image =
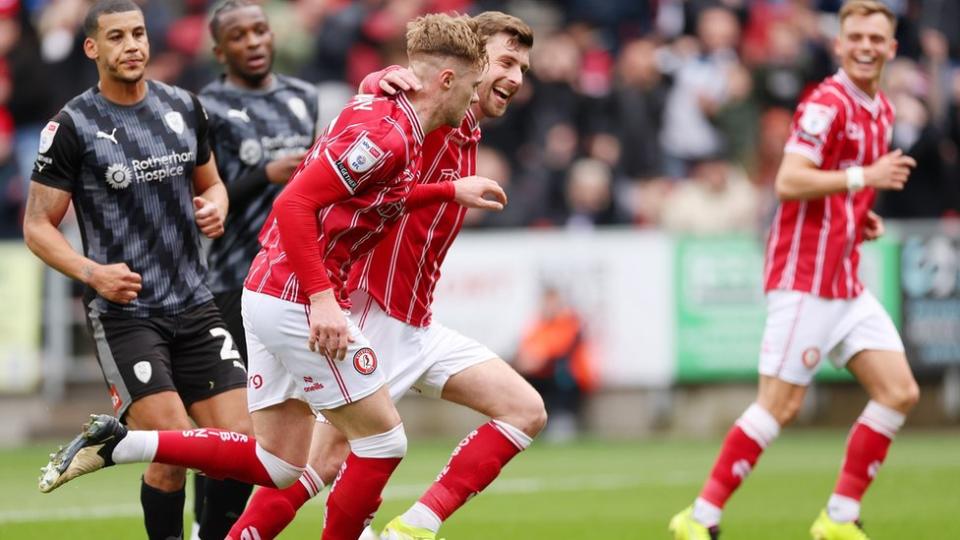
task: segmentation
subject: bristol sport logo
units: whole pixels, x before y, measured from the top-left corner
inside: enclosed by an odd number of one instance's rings
[[[106,182],[111,188],[119,190],[128,187],[132,181],[132,172],[129,167],[123,164],[112,164],[106,169],[105,178]]]
[[[370,375],[377,369],[377,359],[373,350],[368,347],[360,348],[354,355],[353,360],[353,364],[358,373],[364,375]]]

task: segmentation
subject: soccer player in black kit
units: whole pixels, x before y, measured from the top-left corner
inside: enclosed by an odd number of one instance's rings
[[[209,249],[207,283],[231,334],[246,360],[246,347],[240,304],[243,283],[250,265],[260,248],[258,236],[275,198],[312,145],[315,136],[318,113],[318,98],[316,88],[307,82],[272,72],[274,34],[260,5],[249,0],[227,0],[217,4],[210,16],[210,30],[214,45],[214,55],[225,68],[225,73],[201,90],[199,97],[208,115],[210,141],[220,175],[228,191],[230,206],[224,234],[213,241]],[[242,514],[243,504],[224,509],[212,508],[202,493],[210,488],[203,485],[212,481],[198,474],[196,480],[195,515],[197,519],[209,512]],[[224,484],[237,484],[231,492],[240,493],[240,482],[225,479]],[[220,539],[229,532],[229,527],[216,533]]]
[[[246,372],[234,341],[221,318],[206,281],[200,246],[201,234],[214,239],[222,235],[229,202],[209,147],[207,118],[197,98],[185,90],[143,78],[150,51],[141,9],[131,0],[100,0],[91,7],[84,22],[86,55],[97,63],[99,84],[71,100],[43,129],[27,201],[23,235],[29,248],[48,265],[87,285],[85,296],[88,324],[116,414],[128,425],[144,429],[191,429],[193,424],[252,432],[246,405]],[[150,539],[182,538],[185,469],[151,463],[142,477],[141,498],[147,535]],[[75,251],[57,229],[72,200],[83,240],[83,255]]]

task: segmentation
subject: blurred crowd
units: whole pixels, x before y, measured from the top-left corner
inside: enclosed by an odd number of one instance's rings
[[[839,0],[265,0],[275,35],[276,70],[319,84],[323,114],[334,115],[365,74],[388,64],[403,64],[404,23],[422,12],[452,10],[468,14],[492,8],[520,16],[537,31],[531,70],[505,117],[485,125],[477,172],[502,182],[511,198],[507,210],[497,214],[469,213],[469,227],[589,227],[630,224],[705,234],[763,230],[775,205],[772,186],[796,102],[820,80],[837,70],[831,54]],[[899,57],[887,66],[884,87],[898,111],[892,144],[916,157],[919,164],[904,192],[882,194],[878,204],[881,215],[897,218],[957,217],[960,203],[960,0],[887,0],[898,16]],[[81,23],[88,5],[87,0],[0,0],[0,236],[17,236],[29,176],[42,126],[64,103],[96,82],[95,67],[83,56]],[[142,1],[153,53],[147,76],[197,90],[219,74],[206,27],[208,0]]]

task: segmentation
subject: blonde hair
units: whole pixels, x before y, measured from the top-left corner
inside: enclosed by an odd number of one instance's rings
[[[473,19],[477,25],[480,36],[485,40],[499,33],[505,33],[513,37],[518,44],[527,48],[532,48],[534,41],[533,31],[530,26],[520,19],[514,16],[498,11],[485,11],[473,17]]]
[[[896,16],[886,4],[878,0],[849,0],[844,3],[839,12],[839,18],[841,25],[845,19],[851,15],[869,16],[878,13],[884,15],[890,22],[894,33],[895,33],[897,24]]]
[[[417,55],[432,55],[458,58],[481,69],[486,63],[485,40],[478,34],[476,22],[466,16],[453,16],[445,14],[429,14],[417,18],[408,23],[406,36],[408,57],[412,60]]]

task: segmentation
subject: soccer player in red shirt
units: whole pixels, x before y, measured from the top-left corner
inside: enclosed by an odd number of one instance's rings
[[[278,199],[261,235],[262,249],[251,265],[241,302],[249,352],[250,387],[261,390],[248,400],[257,440],[233,432],[205,429],[178,431],[128,431],[109,415],[95,417],[80,436],[53,457],[40,481],[41,491],[49,491],[75,477],[112,464],[149,461],[200,469],[212,478],[230,478],[272,487],[285,487],[296,482],[304,472],[317,411],[347,436],[350,451],[327,503],[323,539],[355,540],[380,503],[380,492],[407,449],[405,433],[384,383],[386,377],[369,342],[348,317],[349,301],[344,284],[352,263],[369,251],[404,213],[435,201],[453,201],[479,208],[501,208],[506,198],[493,181],[476,177],[422,186],[418,184],[423,135],[442,125],[459,126],[469,105],[478,100],[477,89],[486,59],[484,44],[469,18],[430,14],[409,23],[407,47],[412,69],[424,82],[423,90],[387,99],[364,95],[355,97],[317,141]]]
[[[727,435],[711,473],[694,505],[673,517],[669,527],[677,540],[716,540],[722,508],[784,426],[794,418],[820,362],[827,355],[836,366],[845,366],[864,387],[871,399],[850,432],[841,471],[832,495],[809,531],[815,540],[867,539],[859,523],[860,501],[885,458],[893,437],[920,395],[895,326],[875,297],[864,288],[857,275],[860,242],[878,238],[884,231],[882,219],[870,210],[879,189],[902,190],[916,161],[898,151],[888,152],[895,112],[878,86],[884,63],[896,56],[895,15],[877,0],[850,0],[840,9],[840,33],[833,48],[841,63],[840,71],[823,81],[797,109],[775,186],[781,203],[770,230],[766,259],[765,282],[768,311],[759,364],[760,380],[757,400],[741,415]]]
[[[547,421],[542,398],[523,378],[488,348],[433,320],[430,308],[443,259],[462,226],[465,207],[439,201],[404,216],[386,238],[352,269],[349,282],[356,323],[381,355],[392,399],[398,400],[412,387],[421,394],[462,404],[492,419],[469,434],[457,447],[440,477],[411,509],[387,525],[382,537],[396,539],[432,539],[445,519],[494,480],[507,462],[528,446]],[[481,118],[502,116],[512,97],[521,88],[534,33],[521,19],[498,12],[484,12],[473,18],[485,40],[489,66],[479,87],[480,101],[474,104],[459,127],[444,127],[428,135],[424,142],[422,185],[433,186],[451,179],[475,174]],[[234,538],[255,533],[265,540],[276,536],[293,518],[298,509],[336,475],[346,451],[345,436],[329,424],[319,423],[314,432],[313,451],[305,478],[311,479],[283,490],[259,489],[231,532]],[[360,91],[379,93],[415,89],[420,83],[410,71],[394,66],[365,78]],[[250,388],[254,400],[259,390]],[[369,529],[365,534],[378,539]]]

